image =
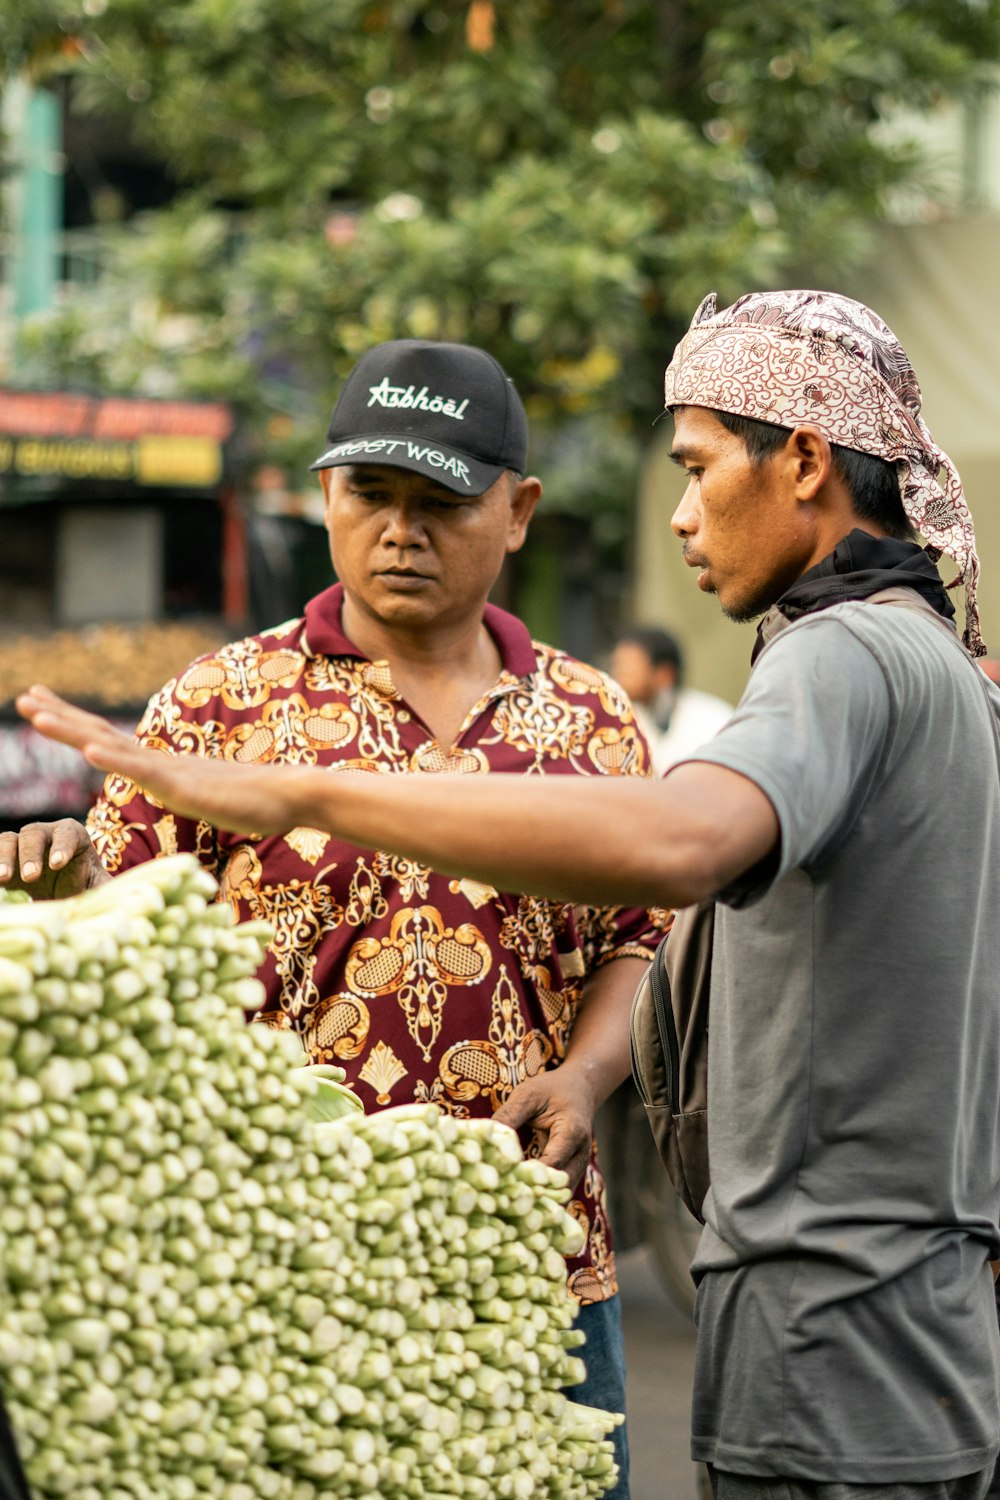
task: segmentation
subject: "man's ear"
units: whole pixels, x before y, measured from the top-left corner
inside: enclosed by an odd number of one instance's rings
[[[518,551],[523,545],[528,527],[542,494],[542,483],[537,477],[528,476],[514,482],[514,489],[511,497],[506,552],[511,553]]]
[[[832,454],[830,442],[814,424],[802,424],[794,428],[789,435],[782,454],[789,467],[788,472],[799,499],[812,502],[829,481],[832,469]]]
[[[318,476],[324,497],[324,503],[325,519],[328,524],[329,518],[332,470],[328,469],[323,469],[318,471]]]

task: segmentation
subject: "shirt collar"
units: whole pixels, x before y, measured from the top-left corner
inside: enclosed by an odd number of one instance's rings
[[[342,626],[343,585],[338,583],[309,600],[305,610],[305,644],[310,655],[348,656],[366,660],[364,653],[344,634]],[[535,652],[528,629],[518,618],[488,602],[484,610],[483,619],[500,652],[503,671],[518,679],[533,674],[537,668]]]

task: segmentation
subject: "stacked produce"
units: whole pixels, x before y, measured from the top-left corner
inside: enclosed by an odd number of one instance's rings
[[[43,682],[57,692],[102,706],[140,708],[162,684],[182,671],[194,657],[216,651],[226,639],[217,622],[203,624],[159,621],[147,624],[95,624],[81,629],[63,630],[46,634],[4,635],[0,657],[0,706],[7,704],[34,683]]]
[[[149,864],[68,902],[37,904],[0,900],[0,1382],[35,1495],[87,1500],[393,1500],[397,1497],[572,1500],[601,1495],[614,1479],[609,1416],[567,1401],[560,1388],[581,1375],[561,1253],[578,1248],[583,1233],[565,1211],[566,1177],[522,1156],[513,1133],[488,1121],[454,1121],[430,1106],[410,1106],[369,1117],[327,1071],[306,1068],[292,1034],[243,1024],[242,1011],[259,1003],[258,967],[268,930],[255,923],[237,927],[196,859],[180,856]]]

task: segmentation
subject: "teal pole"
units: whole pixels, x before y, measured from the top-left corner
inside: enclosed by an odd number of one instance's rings
[[[54,94],[42,88],[26,93],[15,155],[16,186],[14,195],[12,288],[15,320],[52,308],[58,275],[59,236],[62,228],[63,196],[60,105]]]

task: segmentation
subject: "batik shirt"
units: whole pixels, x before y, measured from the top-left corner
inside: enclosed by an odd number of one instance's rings
[[[90,831],[106,868],[114,874],[156,856],[192,850],[215,876],[239,919],[266,919],[276,933],[261,974],[267,997],[258,1019],[295,1029],[312,1061],[342,1065],[368,1111],[423,1100],[459,1117],[490,1116],[519,1083],[565,1058],[585,980],[602,965],[621,956],[649,959],[667,918],[661,911],[570,906],[439,874],[414,860],[351,845],[309,826],[268,837],[235,836],[171,814],[122,776],[111,775],[90,817]],[[152,699],[136,733],[146,745],[243,762],[276,763],[386,774],[649,775],[648,751],[626,697],[606,675],[532,639],[520,621],[490,605],[484,618],[503,660],[499,678],[470,711],[453,747],[445,750],[397,692],[387,662],[369,660],[342,634],[340,585],[311,600],[303,617],[200,658]],[[586,1251],[570,1262],[570,1289],[582,1302],[602,1301],[617,1290],[602,1182],[595,1152],[570,1209],[589,1230]]]

